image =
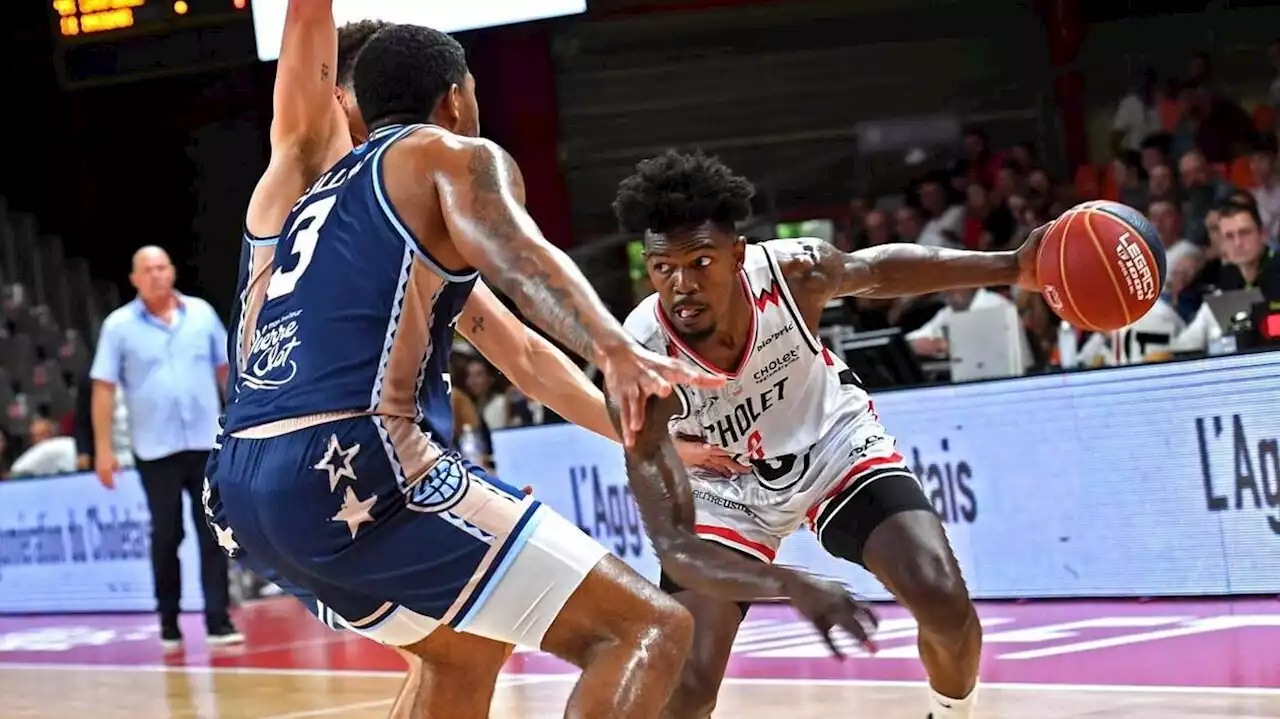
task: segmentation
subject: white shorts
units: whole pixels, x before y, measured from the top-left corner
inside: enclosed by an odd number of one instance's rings
[[[569,599],[586,577],[609,552],[604,547],[544,504],[534,515],[537,525],[500,580],[488,587],[481,607],[467,623],[456,626],[457,630],[525,648],[538,649],[546,633]],[[387,617],[372,627],[357,627],[334,615],[340,625],[378,642],[394,646],[408,646],[423,640],[439,626],[441,622],[399,606]]]
[[[880,478],[893,476],[909,478],[920,484],[897,449],[897,444],[870,411],[839,424],[803,454],[770,459],[767,468],[726,480],[691,468],[696,509],[696,532],[701,538],[719,543],[771,564],[783,539],[806,525],[821,538],[825,525],[841,507]]]

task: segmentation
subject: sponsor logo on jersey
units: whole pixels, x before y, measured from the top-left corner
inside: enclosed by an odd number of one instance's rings
[[[723,447],[731,446],[737,443],[750,432],[751,428],[769,411],[785,400],[787,378],[783,377],[763,390],[749,395],[743,400],[735,404],[732,409],[713,422],[703,426],[703,430],[709,441]]]
[[[258,390],[276,390],[290,382],[297,375],[297,363],[290,357],[301,343],[298,337],[299,325],[297,318],[303,313],[299,310],[288,314],[255,330],[253,341],[246,359],[244,371],[240,377],[242,387]]]
[[[755,519],[757,515],[748,505],[721,497],[714,493],[706,490],[698,489],[694,489],[691,494],[695,500],[714,504],[733,511],[740,512]]]
[[[755,347],[755,351],[759,352],[795,329],[794,323],[788,323],[787,325],[760,341]]]
[[[799,359],[799,352],[798,347],[794,347],[785,353],[771,360],[753,374],[752,378],[754,382],[762,383],[779,373],[783,371]]]

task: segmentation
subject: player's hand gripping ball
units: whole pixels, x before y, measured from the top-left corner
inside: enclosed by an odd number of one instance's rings
[[[1036,279],[1045,300],[1057,315],[1076,328],[1097,331],[1114,331],[1133,324],[1150,310],[1161,295],[1166,273],[1166,259],[1163,246],[1150,222],[1137,210],[1117,202],[1093,201],[1075,206],[1049,225],[1040,241],[1035,257]]]

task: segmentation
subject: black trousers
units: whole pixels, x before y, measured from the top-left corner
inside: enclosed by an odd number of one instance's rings
[[[217,544],[205,521],[201,498],[208,452],[186,451],[149,461],[137,461],[137,467],[145,493],[151,517],[151,556],[158,609],[162,617],[176,617],[180,611],[181,577],[178,549],[184,538],[182,515],[182,495],[184,488],[190,498],[201,561],[201,574],[207,621],[213,625],[226,618],[229,601],[228,560]]]

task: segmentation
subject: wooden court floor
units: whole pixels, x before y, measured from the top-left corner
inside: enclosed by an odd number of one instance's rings
[[[0,617],[0,719],[130,718],[273,719],[385,717],[403,676],[403,662],[392,653],[354,635],[330,633],[289,600],[271,600],[243,608],[237,617],[249,640],[244,646],[213,649],[199,639],[200,616],[183,618],[189,644],[177,655],[161,651],[153,618],[141,615]],[[1186,719],[1280,719],[1280,602],[1273,598],[1231,601],[982,603],[979,608],[986,636],[979,715],[983,719],[1169,718]],[[915,624],[897,608],[885,608],[880,633],[881,652],[875,657],[853,656],[844,663],[832,661],[811,630],[784,607],[756,607],[743,625],[716,715],[728,719],[809,719],[814,718],[923,719],[924,678],[914,648]],[[520,652],[510,660],[491,713],[492,718],[529,719],[560,716],[576,675],[569,666],[539,652]]]
[[[7,669],[0,672],[0,706],[6,719],[65,719],[73,716],[100,719],[172,718],[177,719],[300,719],[307,717],[374,719],[386,716],[399,680],[390,676],[298,675],[251,672],[136,671],[122,668],[79,671],[40,669]],[[1068,687],[1000,685],[984,687],[979,715],[985,719],[1076,719],[1104,717],[1133,718],[1259,719],[1280,717],[1280,694],[1261,694],[1178,691],[1077,689]],[[861,717],[885,719],[922,719],[922,687],[915,685],[859,685],[821,681],[814,683],[762,680],[734,680],[724,691],[715,716],[746,719],[806,719],[824,717]],[[509,677],[503,681],[491,713],[492,718],[530,719],[561,716],[572,677]]]

